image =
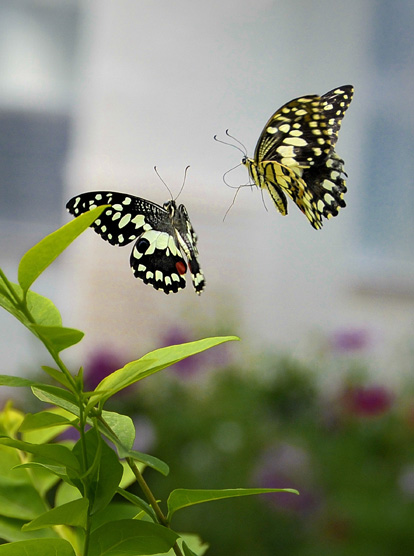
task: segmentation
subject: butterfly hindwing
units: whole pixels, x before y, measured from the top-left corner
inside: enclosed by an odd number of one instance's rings
[[[343,161],[336,153],[334,149],[343,117],[352,99],[353,87],[349,85],[331,90],[322,96],[312,95],[297,98],[282,106],[268,121],[259,138],[253,159],[244,157],[242,162],[248,169],[250,176],[259,187],[268,190],[280,214],[287,214],[287,205],[284,193],[288,194],[306,216],[315,229],[322,228],[322,217],[329,218],[337,215],[339,208],[346,206],[343,196],[346,191],[345,176]]]
[[[135,241],[129,262],[135,276],[156,289],[162,289],[165,293],[176,292],[186,286],[185,276],[187,265],[182,253],[187,257],[195,291],[200,294],[205,284],[204,276],[197,261],[197,237],[192,227],[185,207],[181,205],[177,208],[174,201],[166,202],[163,207],[139,197],[116,192],[97,191],[85,193],[72,198],[67,204],[67,209],[75,216],[102,205],[110,205],[91,226],[105,240],[114,245],[123,246]],[[186,249],[181,246],[184,241]]]
[[[193,228],[184,205],[180,205],[175,213],[174,220],[174,224],[179,245],[187,257],[193,284],[195,290],[198,294],[203,289],[205,282],[203,273],[198,263],[197,236]]]
[[[166,293],[175,292],[185,287],[185,281],[184,276],[187,270],[187,266],[175,242],[174,237],[167,232],[157,231],[152,229],[142,233],[133,248],[130,259],[130,264],[134,274],[138,278],[142,279],[145,283],[150,284],[156,289],[162,289]]]

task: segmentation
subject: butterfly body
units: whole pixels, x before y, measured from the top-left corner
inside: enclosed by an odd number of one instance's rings
[[[98,206],[110,205],[91,226],[103,239],[116,246],[123,246],[135,241],[130,258],[130,265],[135,276],[156,289],[161,289],[167,294],[183,289],[186,284],[184,276],[188,267],[183,252],[187,259],[195,292],[201,294],[205,284],[204,276],[198,262],[197,238],[184,205],[177,205],[172,199],[161,206],[145,199],[122,193],[106,191],[96,191],[82,194],[74,197],[65,206],[72,215],[77,216]]]
[[[340,207],[345,207],[343,196],[347,190],[344,178],[343,160],[336,154],[335,148],[342,119],[352,99],[354,87],[347,85],[333,90],[321,96],[311,95],[295,99],[286,104],[273,114],[265,126],[258,141],[253,158],[244,157],[241,162],[247,167],[250,177],[257,186],[268,191],[281,215],[287,215],[287,194],[307,217],[314,228],[319,230],[322,226],[322,217],[329,218],[337,215]]]

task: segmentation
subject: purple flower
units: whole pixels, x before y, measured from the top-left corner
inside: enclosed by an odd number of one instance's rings
[[[348,412],[357,416],[366,417],[377,416],[383,414],[389,410],[393,401],[393,397],[392,393],[382,386],[372,386],[352,386],[347,388],[341,397],[343,405]]]
[[[367,348],[370,343],[370,337],[367,330],[363,329],[343,329],[337,331],[332,335],[331,342],[332,348],[334,351],[347,353],[350,352],[360,351]]]
[[[85,388],[92,391],[104,378],[116,370],[123,367],[125,363],[119,355],[113,350],[106,348],[102,348],[96,350],[89,358],[89,360],[85,367],[85,377],[84,375]]]

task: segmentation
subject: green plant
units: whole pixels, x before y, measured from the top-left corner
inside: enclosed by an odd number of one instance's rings
[[[161,348],[127,364],[103,379],[93,391],[85,391],[82,367],[75,375],[69,371],[60,356],[61,352],[79,342],[83,336],[82,331],[62,326],[60,313],[51,301],[29,289],[42,272],[95,220],[106,207],[102,206],[80,216],[45,238],[26,253],[21,260],[18,269],[18,283],[12,283],[0,269],[0,305],[27,327],[45,346],[56,366],[41,367],[55,384],[50,384],[21,377],[0,376],[0,385],[30,388],[35,396],[50,407],[37,413],[24,415],[8,404],[0,415],[0,537],[5,541],[0,547],[0,555],[36,555],[82,556],[149,555],[169,552],[187,556],[202,554],[207,548],[196,538],[177,533],[171,527],[171,519],[178,510],[203,502],[283,490],[270,488],[206,490],[175,489],[169,494],[165,513],[142,475],[146,466],[164,475],[168,474],[167,464],[153,456],[133,450],[135,431],[132,419],[127,415],[105,410],[104,405],[114,394],[136,382],[192,355],[237,338],[233,336],[207,338],[192,342]],[[76,443],[57,439],[59,434],[72,426],[81,435]],[[131,493],[125,488],[134,481],[140,486],[144,498]],[[286,488],[284,492],[297,492]]]

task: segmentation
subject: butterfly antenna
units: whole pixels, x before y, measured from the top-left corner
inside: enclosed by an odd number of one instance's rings
[[[183,182],[178,194],[175,199],[175,201],[177,200],[181,193],[184,187],[186,180],[188,170],[190,167],[188,164],[185,169],[184,174]]]
[[[154,166],[154,170],[157,175],[163,184],[164,184],[170,195],[171,199],[173,199],[173,195],[170,189],[159,173],[156,166]]]
[[[214,135],[214,140],[225,145],[230,146],[236,149],[240,152],[245,156],[247,156],[247,153],[245,148],[243,144],[239,141],[228,134],[228,130],[226,130],[226,135],[238,142],[241,146],[242,145],[244,150],[243,150],[238,146],[228,142],[221,140],[217,138],[217,135]]]
[[[247,155],[247,150],[244,144],[239,140],[235,137],[230,134],[228,128],[226,131],[226,135],[230,138],[237,142],[242,148],[243,149],[239,149],[246,157]]]

